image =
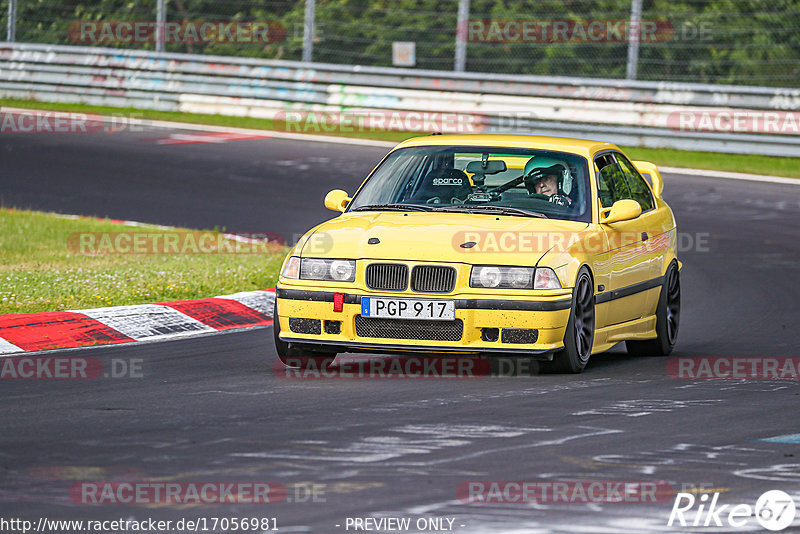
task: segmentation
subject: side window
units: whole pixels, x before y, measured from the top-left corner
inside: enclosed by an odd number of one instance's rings
[[[387,169],[391,169],[396,177],[393,181],[385,183],[392,192],[392,202],[405,202],[411,195],[412,190],[417,187],[426,168],[430,167],[430,156],[413,156],[406,158],[396,158],[392,167],[387,167]],[[381,203],[377,201],[365,202],[366,203]],[[376,191],[376,194],[380,195],[380,191]]]
[[[616,200],[631,198],[631,194],[625,181],[622,169],[610,154],[606,154],[595,159],[596,168],[598,169],[598,191],[602,206],[605,208],[611,207]]]
[[[654,208],[654,204],[650,189],[645,181],[640,174],[630,162],[622,154],[616,154],[616,158],[622,169],[631,193],[631,197],[639,203],[643,211],[647,211]]]

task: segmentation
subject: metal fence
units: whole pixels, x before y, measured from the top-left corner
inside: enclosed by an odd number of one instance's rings
[[[257,0],[139,0],[135,2],[119,0],[3,0],[0,4],[3,25],[16,42],[113,47],[156,51],[162,42],[164,51],[382,67],[400,65],[426,70],[458,70],[462,64],[465,71],[519,75],[565,76],[790,87],[800,87],[800,0],[521,0],[513,3],[502,0]],[[161,21],[183,28],[173,34],[148,32],[129,39],[117,32],[121,22],[151,24]],[[209,39],[197,39],[185,28],[197,28],[204,22],[250,24],[242,34],[226,35],[224,29],[213,30]],[[263,23],[269,29],[267,38],[253,38],[252,23]],[[14,21],[8,16],[16,8]]]
[[[0,97],[241,116],[273,119],[273,125],[301,133],[321,131],[303,129],[305,119],[298,119],[287,126],[287,113],[302,118],[315,113],[326,121],[342,121],[344,115],[367,114],[402,118],[422,114],[441,118],[443,111],[460,115],[467,129],[455,131],[510,132],[602,139],[624,145],[800,157],[800,97],[800,90],[765,88],[530,76],[495,75],[489,80],[482,74],[355,66],[95,48],[23,44],[0,44]],[[432,133],[423,128],[418,133]]]

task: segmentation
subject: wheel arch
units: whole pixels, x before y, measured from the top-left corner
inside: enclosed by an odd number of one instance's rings
[[[584,269],[587,271],[592,283],[594,290],[594,286],[596,277],[591,265],[584,261],[579,261],[577,258],[572,262],[555,270],[565,289],[573,289],[576,285],[579,274]]]

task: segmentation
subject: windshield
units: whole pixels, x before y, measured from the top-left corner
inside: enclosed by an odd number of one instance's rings
[[[533,216],[590,222],[588,166],[584,157],[568,153],[540,150],[497,147],[446,147],[436,146],[399,149],[388,156],[357,193],[348,207],[348,211],[378,210],[407,210],[441,212],[461,211],[519,216]]]

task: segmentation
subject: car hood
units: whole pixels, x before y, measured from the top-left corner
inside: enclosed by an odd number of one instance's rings
[[[375,259],[519,265],[535,265],[544,254],[558,243],[568,242],[574,235],[587,227],[587,223],[538,218],[459,213],[387,212],[350,212],[317,226],[303,246],[301,254],[306,257],[360,259]],[[461,246],[468,242],[476,243],[470,249]],[[377,239],[377,243],[369,244]]]

